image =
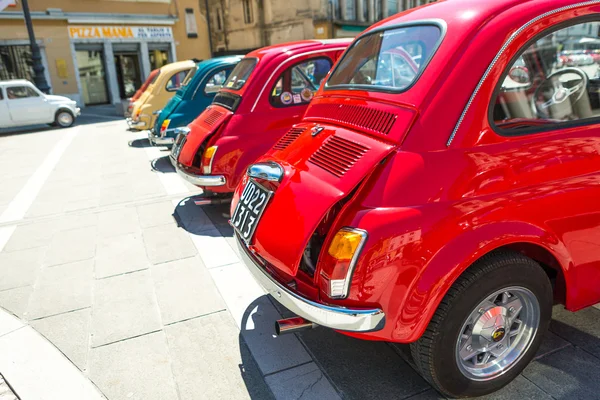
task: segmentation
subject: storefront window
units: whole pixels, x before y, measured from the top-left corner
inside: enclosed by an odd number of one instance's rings
[[[151,66],[151,69],[157,69],[169,63],[169,59],[168,52],[167,50],[150,50],[149,55],[150,62]]]
[[[25,45],[17,45],[13,46],[0,46],[0,80],[22,79],[33,80],[33,72],[30,47]]]
[[[101,104],[108,103],[108,95],[106,85],[106,79],[104,63],[102,55],[102,51],[92,50],[77,50],[76,55],[84,102],[86,105],[95,104]]]

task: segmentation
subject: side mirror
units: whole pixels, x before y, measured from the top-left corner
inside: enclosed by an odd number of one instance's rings
[[[529,84],[531,83],[531,79],[528,68],[521,66],[515,66],[510,69],[508,76],[514,81],[520,84]]]

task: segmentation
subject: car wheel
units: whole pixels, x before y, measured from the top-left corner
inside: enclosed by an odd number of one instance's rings
[[[498,390],[514,379],[532,359],[537,351],[551,318],[553,299],[552,286],[546,273],[538,263],[518,253],[506,252],[495,252],[482,258],[459,277],[445,296],[421,338],[411,345],[411,353],[417,367],[423,376],[440,392],[451,397],[462,397],[481,396]]]
[[[55,120],[55,124],[58,126],[62,128],[66,128],[72,126],[75,120],[73,115],[70,111],[64,110],[60,110],[56,113]]]

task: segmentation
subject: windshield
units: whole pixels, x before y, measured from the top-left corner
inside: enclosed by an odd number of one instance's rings
[[[353,43],[350,49],[344,56],[329,79],[326,86],[329,88],[337,86],[350,89],[404,91],[414,83],[425,68],[427,63],[440,43],[441,31],[437,25],[416,25],[376,32],[363,36]]]
[[[242,88],[248,79],[255,67],[258,59],[251,58],[240,60],[240,62],[236,66],[229,77],[224,86],[224,87],[229,89],[238,90]]]

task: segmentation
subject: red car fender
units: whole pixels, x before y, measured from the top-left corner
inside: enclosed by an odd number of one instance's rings
[[[551,253],[558,262],[563,272],[567,291],[567,308],[569,303],[569,299],[575,297],[570,291],[570,280],[569,267],[573,264],[565,245],[553,234],[539,227],[520,221],[504,221],[502,222],[490,223],[468,231],[454,239],[445,246],[437,251],[410,286],[403,303],[400,307],[401,313],[393,323],[397,326],[413,326],[410,336],[402,337],[403,341],[411,342],[416,340],[422,335],[447,292],[462,273],[466,270],[476,261],[485,255],[499,248],[513,244],[527,243],[539,246]],[[420,313],[410,313],[410,309],[419,309]],[[399,332],[394,332],[395,338]]]

